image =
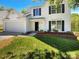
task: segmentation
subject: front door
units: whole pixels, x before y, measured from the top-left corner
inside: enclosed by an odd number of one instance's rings
[[[35,22],[35,31],[39,31],[39,23],[37,22]]]

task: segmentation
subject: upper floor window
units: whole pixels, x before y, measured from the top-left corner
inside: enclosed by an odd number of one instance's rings
[[[54,5],[53,6],[49,6],[49,14],[51,14],[56,13],[56,9]]]
[[[33,9],[33,16],[41,16],[41,8],[35,8],[37,9]]]
[[[51,6],[49,6],[49,14],[60,13],[64,13],[65,11],[65,5],[63,4],[61,4],[57,9],[55,5]]]

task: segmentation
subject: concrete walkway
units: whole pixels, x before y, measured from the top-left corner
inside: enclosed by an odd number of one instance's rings
[[[31,32],[33,33],[29,33],[28,36],[33,36],[37,34],[36,32]]]
[[[38,33],[33,32],[31,33],[30,33],[26,35],[17,35],[18,37],[22,37],[33,36],[37,34]]]

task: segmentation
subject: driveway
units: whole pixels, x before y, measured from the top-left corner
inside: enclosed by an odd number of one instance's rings
[[[0,32],[0,40],[8,39],[15,36],[22,37],[30,36],[34,36],[36,33],[37,32],[32,32],[28,34],[22,35],[22,33],[18,33],[10,32]]]
[[[10,32],[0,32],[0,40],[8,39],[15,36],[16,35],[20,34],[22,33],[18,33]]]
[[[0,35],[0,40],[8,39],[15,36],[10,35],[2,35],[1,37]]]

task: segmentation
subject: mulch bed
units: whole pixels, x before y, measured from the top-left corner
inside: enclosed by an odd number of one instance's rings
[[[56,36],[68,39],[77,40],[77,36],[72,33],[62,32],[38,32],[37,35],[49,35]],[[78,34],[77,33],[77,35],[78,35]]]

